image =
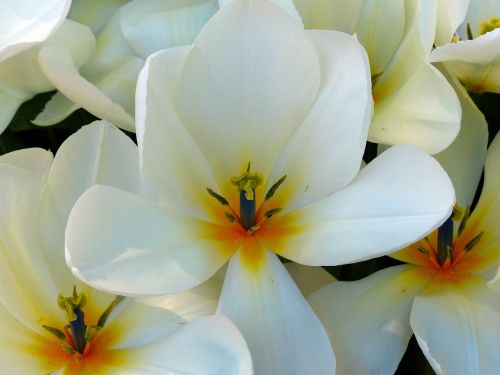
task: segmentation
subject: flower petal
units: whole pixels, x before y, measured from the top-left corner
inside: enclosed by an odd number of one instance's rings
[[[17,110],[24,100],[11,95],[7,93],[0,89],[0,134],[5,130],[14,116]]]
[[[462,85],[453,77],[443,70],[456,92],[460,101],[462,112],[461,128],[457,137],[447,149],[433,156],[439,161],[450,177],[453,183],[455,190],[457,203],[465,208],[471,205],[478,186],[486,156],[486,148],[488,140],[488,127],[484,116],[476,106]]]
[[[315,46],[320,62],[322,81],[315,103],[304,121],[294,133],[277,160],[269,183],[273,183],[286,174],[288,179],[282,188],[287,188],[287,193],[294,198],[286,206],[286,211],[298,208],[343,188],[357,174],[365,146],[369,122],[372,114],[371,83],[367,57],[356,38],[339,32],[314,30],[306,33]]]
[[[21,323],[0,304],[0,324],[2,328],[0,331],[0,358],[3,368],[7,373],[30,374],[50,373],[56,370],[58,364],[48,358],[43,349],[51,344],[55,346],[59,344],[43,336],[29,329]]]
[[[144,374],[154,374],[193,375],[197,374],[212,375],[226,374],[237,375],[252,375],[252,360],[244,339],[231,321],[223,316],[211,316],[198,319],[187,324],[175,334],[167,339],[152,345],[127,351],[126,357],[128,362],[126,368],[115,369],[121,374],[127,375]]]
[[[312,293],[330,283],[335,281],[334,277],[322,267],[307,266],[292,262],[288,262],[284,264],[286,269],[292,278],[304,297],[308,297]]]
[[[52,46],[43,48],[39,54],[39,60],[43,71],[52,84],[62,92],[67,97],[96,116],[107,120],[116,125],[130,131],[134,131],[134,121],[130,114],[127,113],[122,106],[114,102],[99,89],[80,75],[71,58],[67,51]],[[125,71],[132,75],[138,73],[142,64],[139,60],[132,60],[126,66]]]
[[[331,283],[312,294],[308,300],[322,322],[329,335],[337,360],[337,374],[393,374],[405,351],[412,334],[409,321],[411,308],[414,297],[420,291],[428,280],[418,277],[418,268],[402,265],[382,270],[359,281]]]
[[[460,104],[453,89],[447,81],[438,70],[428,63],[422,63],[410,78],[402,85],[389,94],[385,92],[386,88],[374,89],[375,103],[375,113],[370,126],[369,139],[374,142],[386,144],[414,144],[431,154],[444,150],[455,138],[459,132],[461,115]]]
[[[123,133],[105,121],[98,121],[81,129],[65,141],[60,147],[52,165],[40,210],[40,232],[49,266],[56,280],[62,291],[73,286],[75,279],[64,261],[64,235],[68,218],[73,205],[84,191],[95,184],[109,185],[135,192],[140,190],[138,151],[134,143]]]
[[[96,288],[124,295],[149,295],[171,293],[186,290],[200,284],[214,274],[230,257],[231,253],[221,249],[220,244],[209,236],[210,224],[183,215],[156,205],[140,196],[126,191],[106,186],[95,186],[85,192],[76,203],[69,217],[66,235],[66,260],[75,275]]]
[[[253,169],[267,177],[281,148],[285,145],[294,129],[302,122],[315,100],[320,80],[318,58],[313,46],[300,26],[276,5],[263,1],[244,0],[236,2],[222,8],[207,24],[196,40],[187,58],[180,78],[178,104],[183,116],[185,125],[199,144],[212,168],[220,187],[233,189],[229,183],[230,176],[242,173],[250,161]]]
[[[240,329],[248,344],[252,354],[256,374],[330,374],[334,373],[335,359],[327,336],[321,324],[275,254],[263,249],[263,262],[258,269],[249,268],[239,251],[230,262],[217,312],[228,316]]]
[[[10,164],[0,164],[0,184],[2,191],[0,198],[0,303],[21,323],[36,332],[43,333],[42,324],[57,326],[63,321],[62,311],[57,307],[56,300],[58,291],[48,267],[40,246],[37,228],[38,220],[36,213],[42,194],[51,157],[45,157],[46,164],[45,173],[41,174],[33,174],[31,170],[16,166],[26,162],[26,151],[9,154]],[[40,156],[39,151],[29,152],[32,157]],[[19,156],[22,160],[18,162],[12,163],[14,156]],[[35,167],[40,161],[33,160]]]
[[[153,53],[166,48],[192,44],[201,29],[205,24],[218,9],[217,0],[199,0],[187,2],[166,2],[162,0],[151,0],[147,2],[141,1],[131,2],[124,6],[121,15],[121,29],[126,40],[138,55],[144,59]]]
[[[64,20],[71,4],[71,0],[48,0],[46,1],[30,1],[21,3],[11,1],[7,1],[0,3],[0,14],[2,14],[2,22],[0,25],[0,62],[30,47],[45,40],[49,35],[53,33]]]
[[[98,35],[106,23],[118,10],[121,7],[129,2],[131,0],[107,0],[94,3],[90,6],[86,0],[72,0],[71,7],[68,17],[69,18],[90,27],[95,35]]]
[[[470,0],[442,0],[437,2],[438,11],[436,29],[435,43],[437,46],[450,42],[458,27],[465,18]]]
[[[367,259],[382,255],[412,243],[433,230],[449,216],[454,202],[454,194],[452,184],[445,172],[435,160],[416,148],[408,146],[394,146],[369,163],[345,189],[304,208],[282,216],[276,215],[268,224],[271,234],[274,226],[280,232],[286,232],[287,236],[271,238],[266,245],[283,256],[299,263],[311,265],[335,265]]]
[[[468,279],[453,283],[444,282],[430,286],[424,293],[415,299],[411,314],[411,325],[420,346],[435,371],[439,374],[482,374],[495,373],[500,366],[500,358],[497,351],[500,346],[500,298],[487,288],[483,279],[476,276],[471,275]]]
[[[198,145],[182,122],[177,107],[175,99],[178,77],[190,47],[180,47],[165,50],[152,55],[147,61],[138,79],[137,88],[136,122],[138,143],[140,151],[141,167],[141,176],[145,194],[162,205],[174,207],[180,211],[201,218],[209,219],[210,217],[203,209],[206,205],[208,195],[206,188],[216,189],[217,185],[212,175],[210,167]]]

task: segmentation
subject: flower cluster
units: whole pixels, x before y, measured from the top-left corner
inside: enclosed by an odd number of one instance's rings
[[[500,368],[500,294],[499,178],[500,0],[463,0],[174,0],[4,0],[0,7],[0,356],[5,374],[175,374],[179,375],[404,374],[407,367],[444,374],[496,374]]]

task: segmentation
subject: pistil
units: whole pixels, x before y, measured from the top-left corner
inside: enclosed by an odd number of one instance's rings
[[[443,265],[447,258],[451,258],[453,245],[453,222],[450,216],[439,228],[438,231],[438,261],[440,265]]]
[[[87,327],[85,323],[85,317],[82,309],[86,303],[86,297],[83,293],[77,294],[75,285],[73,289],[73,295],[69,297],[65,297],[61,295],[58,296],[58,304],[65,312],[70,328],[73,341],[73,346],[76,351],[80,353],[84,352],[87,341],[86,339],[87,331]]]

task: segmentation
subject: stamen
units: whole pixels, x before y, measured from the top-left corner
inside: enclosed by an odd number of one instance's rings
[[[500,28],[500,17],[493,17],[488,21],[482,22],[480,26],[480,28],[479,35],[483,35],[498,28]]]
[[[232,223],[236,220],[235,216],[228,212],[229,211],[224,211],[224,214],[227,220]]]
[[[474,39],[471,29],[470,23],[467,23],[466,31],[467,33],[468,40],[470,40]]]
[[[109,316],[117,305],[126,298],[123,296],[116,296],[114,300],[111,303],[101,315],[98,320],[97,325],[98,329],[103,328]]]
[[[455,204],[453,208],[452,214],[451,217],[452,221],[454,221],[458,222],[462,221],[465,215],[466,211],[467,210],[457,204]]]
[[[480,241],[484,233],[484,231],[482,231],[468,242],[464,247],[464,250],[467,252],[471,251],[476,244]]]
[[[65,340],[66,338],[66,337],[65,333],[58,329],[57,328],[45,325],[42,325],[43,328],[56,337],[61,340]]]
[[[466,226],[466,223],[469,217],[470,213],[470,206],[468,206],[465,210],[465,212],[461,222],[459,226],[458,233],[458,234],[462,233]]]
[[[217,200],[224,206],[230,205],[229,204],[229,202],[222,196],[217,193],[211,189],[207,187],[207,191],[211,196]]]
[[[264,215],[267,218],[273,217],[272,216],[282,210],[280,209],[282,208],[274,208],[272,209],[271,209],[265,212]]]
[[[418,245],[417,250],[423,254],[427,257],[431,256],[430,255],[430,252],[426,249],[423,247],[419,246]]]
[[[277,181],[273,184],[266,194],[265,199],[265,201],[269,200],[275,193],[282,183],[286,180],[287,176],[288,175],[284,175]]]
[[[438,260],[440,265],[443,265],[447,258],[451,257],[453,241],[453,222],[450,217],[439,227],[438,232]]]

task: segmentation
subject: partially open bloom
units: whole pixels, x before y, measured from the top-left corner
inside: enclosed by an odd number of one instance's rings
[[[436,48],[431,55],[431,61],[438,62],[444,62],[447,68],[472,92],[491,92],[500,93],[500,0],[461,0],[459,1],[440,1],[437,23],[437,29],[435,41]]]
[[[368,139],[373,142],[392,145],[397,144],[413,144],[432,154],[442,151],[451,143],[458,133],[460,121],[460,106],[454,91],[442,75],[429,61],[435,31],[437,6],[435,1],[417,0],[290,0],[273,0],[293,14],[299,13],[307,29],[325,29],[341,31],[356,35],[367,52],[370,63],[373,99],[375,104],[373,118],[370,126]],[[219,0],[227,3],[233,0]],[[293,2],[297,10],[289,3]]]
[[[241,0],[222,8],[207,24],[192,46],[166,50],[150,57],[139,79],[137,93],[137,129],[144,194],[140,195],[109,187],[97,186],[84,193],[71,212],[66,233],[67,260],[76,275],[98,288],[126,294],[157,294],[186,290],[203,282],[229,261],[218,310],[236,323],[250,346],[257,374],[333,374],[334,357],[324,329],[283,266],[278,255],[306,265],[332,265],[369,258],[402,247],[430,231],[450,213],[454,198],[451,182],[436,161],[413,146],[395,146],[369,164],[358,174],[372,108],[370,76],[365,52],[354,36],[332,31],[306,31],[276,5],[262,0]]]
[[[75,278],[64,263],[63,240],[66,220],[73,202],[84,189],[96,182],[111,184],[137,191],[138,162],[134,144],[124,135],[109,125],[101,123],[84,128],[64,142],[53,162],[51,153],[40,149],[26,149],[0,156],[0,183],[2,190],[0,198],[0,334],[2,373],[30,375],[54,373],[71,375],[108,374],[252,374],[248,349],[240,333],[227,318],[220,316],[205,317],[191,322],[194,318],[211,313],[216,307],[211,295],[185,293],[155,300],[151,299],[141,301],[108,294],[92,289]]]
[[[82,107],[99,118],[105,119],[117,126],[129,131],[135,131],[134,120],[134,97],[137,78],[146,58],[152,53],[165,48],[191,44],[201,28],[218,8],[216,0],[189,0],[175,1],[153,0],[135,0],[119,6],[115,2],[103,1],[106,12],[115,11],[102,29],[97,26],[103,22],[96,18],[95,11],[89,12],[86,8],[89,4],[77,3],[77,9],[69,14],[81,22],[89,22],[97,34],[97,48],[90,61],[80,68],[64,49],[53,47],[42,50],[40,54],[40,63],[44,72],[49,80],[59,91],[47,104],[43,112],[33,122],[38,125],[50,125],[61,121],[78,108]]]
[[[0,5],[0,67],[0,134],[5,130],[20,105],[25,101],[40,93],[53,90],[53,86],[45,77],[38,63],[38,53],[44,46],[55,46],[64,50],[70,56],[76,66],[80,66],[90,58],[95,49],[95,39],[89,28],[76,22],[64,19],[70,2],[56,1],[24,1],[25,4],[8,0]]]
[[[500,298],[486,284],[500,264],[500,241],[498,225],[500,181],[498,177],[498,167],[500,160],[500,136],[496,137],[488,151],[485,167],[485,181],[479,202],[470,214],[469,208],[481,176],[481,167],[488,138],[485,120],[462,88],[457,84],[464,112],[461,133],[452,145],[438,157],[449,173],[455,185],[458,204],[462,207],[435,232],[412,245],[391,255],[407,264],[387,268],[359,281],[333,283],[312,294],[309,299],[328,332],[338,359],[338,373],[389,374],[394,373],[413,332],[421,348],[437,374],[495,374],[500,366],[498,352],[500,348]]]

